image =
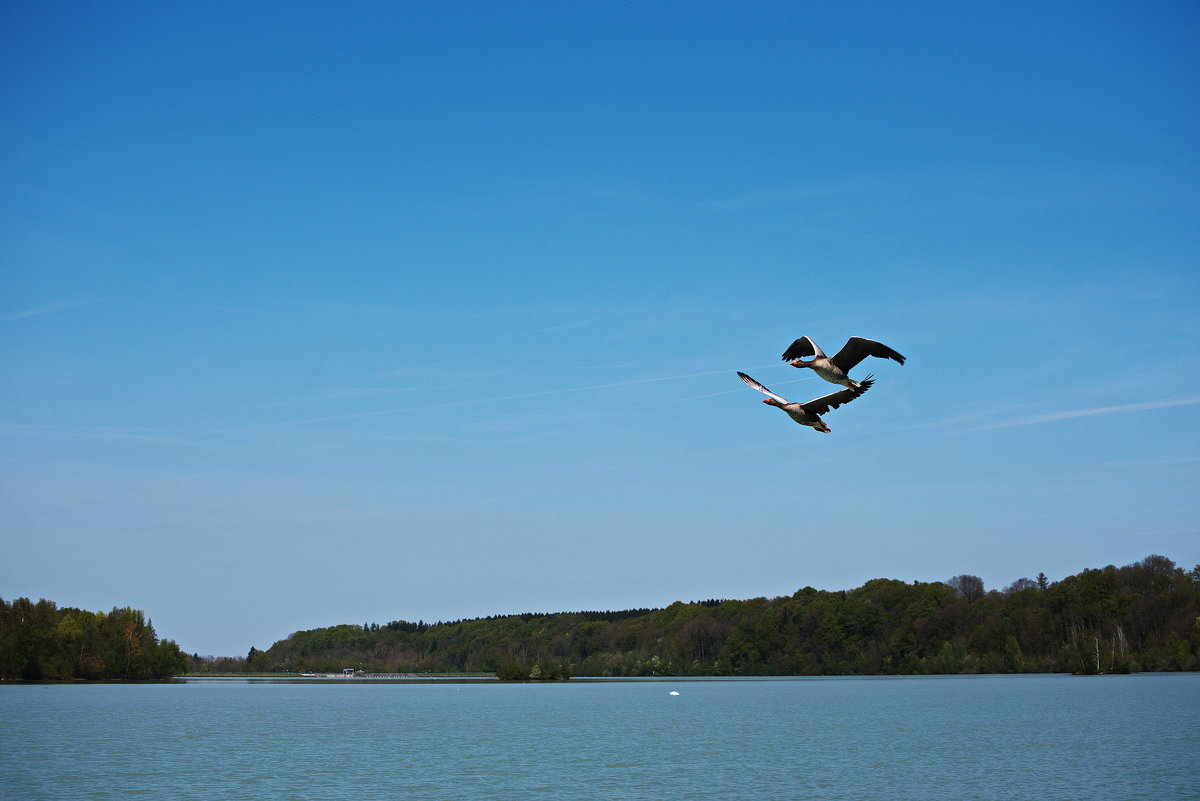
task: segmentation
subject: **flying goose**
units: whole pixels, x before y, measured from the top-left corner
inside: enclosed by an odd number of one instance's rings
[[[807,335],[794,341],[781,356],[783,360],[798,368],[810,368],[824,380],[854,389],[861,385],[848,377],[848,372],[868,356],[893,359],[903,365],[905,361],[905,357],[879,342],[859,337],[851,337],[841,349],[833,357],[827,357],[824,353]],[[802,356],[815,356],[807,362],[801,360]]]
[[[829,433],[830,429],[820,417],[827,412],[853,400],[868,390],[874,382],[873,376],[869,376],[852,388],[843,390],[803,403],[790,402],[769,390],[764,386],[746,374],[739,371],[738,375],[745,383],[767,396],[763,402],[781,409],[799,424],[812,427],[823,433]]]

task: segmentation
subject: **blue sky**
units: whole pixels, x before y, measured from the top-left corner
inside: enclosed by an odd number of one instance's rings
[[[678,600],[786,595],[803,586],[845,590],[877,577],[932,581],[972,572],[993,589],[1041,571],[1051,578],[1160,553],[1188,567],[1200,561],[1200,148],[1200,13],[1194,3],[875,4],[595,2],[289,4],[17,4],[4,6],[0,69],[0,593],[95,609],[132,604],[190,653],[241,654],[306,628],[345,622],[452,619],[517,612],[662,606]],[[905,366],[874,359],[853,372],[878,376],[872,392],[828,415],[829,436],[796,425],[736,378],[740,369],[794,401],[837,389],[778,360],[786,345],[804,334],[832,353],[852,334],[882,340],[909,358]]]

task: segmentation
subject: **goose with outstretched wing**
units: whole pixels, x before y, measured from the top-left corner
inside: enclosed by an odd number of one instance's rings
[[[811,338],[803,336],[792,343],[782,355],[782,359],[797,368],[810,368],[824,380],[855,389],[861,384],[849,378],[848,374],[851,369],[868,357],[887,358],[904,365],[905,357],[882,343],[860,337],[851,337],[841,349],[832,357],[827,357]],[[815,357],[808,361],[801,360],[805,356]]]
[[[776,394],[748,375],[739,371],[738,376],[748,385],[767,396],[763,402],[781,409],[799,424],[811,427],[822,433],[829,433],[830,429],[821,416],[843,404],[850,402],[864,393],[874,384],[873,377],[869,376],[860,382],[856,382],[856,387],[842,390],[804,403],[790,402]]]

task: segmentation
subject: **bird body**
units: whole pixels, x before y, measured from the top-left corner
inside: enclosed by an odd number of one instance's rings
[[[848,372],[867,357],[889,358],[903,365],[905,361],[905,357],[882,343],[860,337],[851,337],[841,349],[832,357],[827,357],[811,338],[804,336],[794,341],[783,354],[782,358],[794,367],[811,369],[824,380],[853,389],[858,389],[862,384],[848,377]],[[813,356],[810,361],[802,361],[802,356]]]
[[[830,429],[821,417],[829,411],[853,400],[868,390],[874,384],[873,377],[869,376],[852,388],[845,389],[804,403],[790,402],[776,394],[748,375],[739,371],[738,376],[748,385],[767,396],[762,402],[780,409],[799,424],[811,427],[822,433],[829,433]]]

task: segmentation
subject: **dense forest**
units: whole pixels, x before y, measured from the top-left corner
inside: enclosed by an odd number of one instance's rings
[[[664,609],[512,615],[429,624],[422,621],[343,625],[297,632],[262,652],[252,648],[246,658],[192,659],[192,670],[338,672],[348,667],[376,673],[493,672],[503,678],[564,678],[570,675],[615,676],[676,675],[827,675],[1057,672],[1090,673],[1200,669],[1200,566],[1186,572],[1164,556],[1153,555],[1133,565],[1087,570],[1052,583],[1043,576],[1019,580],[1001,591],[986,591],[979,577],[964,575],[932,584],[879,578],[850,591],[822,591],[806,587],[787,597],[675,603]]]
[[[0,598],[0,680],[155,680],[180,674],[187,669],[188,660],[174,641],[158,639],[153,627],[141,611],[128,608],[114,608],[108,613],[58,607],[52,601],[17,598],[11,604]]]

